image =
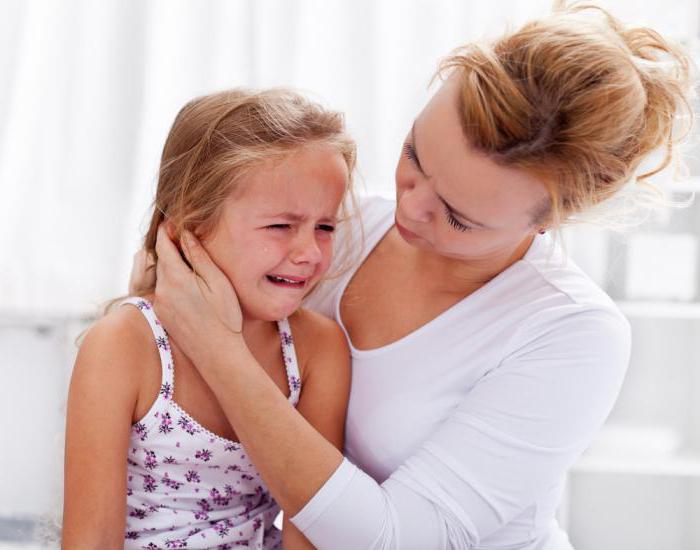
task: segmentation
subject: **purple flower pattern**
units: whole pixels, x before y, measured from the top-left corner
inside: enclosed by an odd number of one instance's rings
[[[208,449],[201,449],[203,450],[198,450],[195,454],[195,458],[204,461],[202,462],[207,462],[211,459],[212,455],[212,452]]]
[[[158,463],[157,458],[154,451],[150,450],[145,450],[145,455],[144,465],[146,469],[152,470],[156,468]]]
[[[191,435],[193,435],[202,431],[195,425],[193,421],[185,415],[181,415],[178,421],[178,425],[186,432]]]
[[[147,437],[148,433],[146,426],[142,423],[141,422],[137,422],[132,428],[135,433],[140,440],[141,441],[145,441]]]
[[[193,471],[195,470],[190,470],[185,474],[185,478],[187,482],[192,483],[200,483],[201,479],[198,473],[199,472]]]
[[[172,387],[170,383],[166,382],[161,385],[161,386],[159,394],[163,396],[163,398],[167,400],[171,398],[172,394]]]
[[[173,430],[172,424],[172,420],[171,416],[169,412],[165,412],[161,415],[161,419],[159,429],[159,433],[168,434]]]

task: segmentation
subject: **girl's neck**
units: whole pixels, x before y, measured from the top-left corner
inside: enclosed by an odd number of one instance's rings
[[[260,346],[265,346],[272,339],[277,340],[277,334],[278,330],[276,322],[249,318],[244,315],[243,320],[243,336],[246,343],[251,350]]]

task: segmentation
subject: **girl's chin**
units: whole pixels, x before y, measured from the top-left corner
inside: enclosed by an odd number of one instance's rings
[[[278,321],[286,318],[293,314],[302,304],[296,301],[285,304],[276,304],[273,306],[265,304],[245,304],[241,301],[241,306],[244,324],[247,321],[265,321],[269,322]]]

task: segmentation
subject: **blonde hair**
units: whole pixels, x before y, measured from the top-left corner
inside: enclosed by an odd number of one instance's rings
[[[614,196],[629,182],[633,180],[642,160],[653,151],[663,148],[663,158],[656,167],[635,178],[642,181],[665,168],[672,160],[676,143],[688,133],[691,116],[680,133],[676,123],[680,112],[691,114],[689,102],[689,61],[684,53],[650,28],[628,28],[604,9],[588,4],[575,4],[568,7],[559,1],[553,14],[531,22],[488,45],[473,43],[458,49],[441,63],[437,75],[454,74],[461,82],[460,113],[463,130],[472,147],[505,166],[527,170],[540,178],[547,187],[550,199],[533,211],[533,225],[558,225]]]
[[[175,239],[185,230],[191,231],[201,238],[214,229],[219,219],[223,204],[248,170],[265,162],[282,158],[310,145],[321,144],[329,145],[342,155],[351,175],[355,165],[356,153],[355,143],[345,131],[343,114],[326,109],[291,90],[279,88],[260,91],[234,89],[196,98],[184,106],[177,115],[168,136],[163,150],[152,217],[144,241],[144,249],[156,259],[155,246],[158,226],[166,219],[173,225]]]

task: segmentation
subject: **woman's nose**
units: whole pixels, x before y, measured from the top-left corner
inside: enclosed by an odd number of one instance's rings
[[[412,182],[405,185],[399,196],[398,207],[402,214],[404,219],[419,223],[425,223],[430,221],[432,217],[432,213],[433,201],[425,185],[418,183]]]

